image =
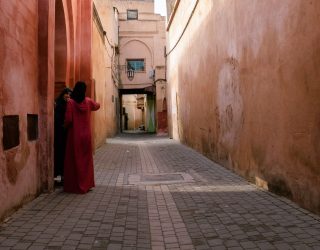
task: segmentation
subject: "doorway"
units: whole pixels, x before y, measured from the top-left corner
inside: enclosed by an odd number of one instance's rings
[[[121,106],[120,123],[121,133],[154,133],[156,132],[155,99],[155,95],[152,93],[143,91],[135,90],[120,90],[120,102]]]
[[[63,0],[57,0],[55,6],[55,29],[54,52],[54,97],[55,101],[54,118],[54,180],[56,185],[63,185],[63,175],[66,138],[66,134],[65,130],[63,126],[64,120],[64,116],[66,105],[65,101],[59,97],[63,90],[67,85],[66,81],[67,77],[67,31],[66,26],[65,13],[63,4]],[[57,96],[59,99],[58,101]]]
[[[125,132],[134,132],[132,133],[144,132],[146,127],[146,114],[147,95],[145,94],[130,94],[126,95],[122,95],[122,131]]]

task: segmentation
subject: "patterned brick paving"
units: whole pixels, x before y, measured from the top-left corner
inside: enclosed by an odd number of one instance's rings
[[[207,159],[196,152],[167,138],[147,135],[124,135],[110,140],[96,152],[95,159],[96,188],[85,195],[66,194],[59,188],[54,193],[42,195],[18,211],[8,220],[0,226],[0,249],[156,249],[304,249],[320,249],[320,218],[285,199],[259,189],[250,184],[240,177]],[[163,183],[163,174],[172,174],[183,173],[193,178],[183,182]],[[153,176],[152,182],[139,182],[139,177],[154,174],[162,174],[159,181]],[[130,183],[129,178],[136,178],[135,184]]]

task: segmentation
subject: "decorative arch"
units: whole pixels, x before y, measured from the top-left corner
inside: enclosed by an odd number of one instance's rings
[[[166,97],[164,97],[162,103],[162,109],[163,111],[167,111],[167,102]]]
[[[153,66],[154,64],[154,55],[152,49],[144,42],[140,40],[136,39],[131,39],[127,41],[122,45],[120,47],[120,52],[122,47],[123,48],[129,44],[129,43],[133,42],[137,42],[143,44],[148,50],[151,56],[151,61]]]

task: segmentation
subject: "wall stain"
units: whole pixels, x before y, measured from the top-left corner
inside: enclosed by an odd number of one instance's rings
[[[233,105],[229,104],[226,109],[226,126],[228,130],[231,129],[233,122],[233,111],[232,106]]]
[[[30,150],[27,144],[28,143],[23,143],[21,147],[19,146],[10,150],[6,151],[5,152],[7,173],[7,177],[9,181],[12,185],[15,185],[17,181],[18,176],[21,171],[25,166],[30,154]]]
[[[279,176],[271,178],[270,179],[268,182],[268,187],[269,191],[270,191],[276,194],[287,197],[291,199],[293,198],[293,196],[290,188],[287,184],[286,181]]]
[[[239,61],[235,58],[233,56],[228,58],[225,60],[226,63],[231,65],[233,68],[234,71],[239,65]]]

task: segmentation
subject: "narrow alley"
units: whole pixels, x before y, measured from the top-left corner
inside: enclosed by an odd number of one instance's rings
[[[17,211],[2,224],[0,230],[0,249],[157,249],[320,249],[320,218],[286,199],[258,188],[235,174],[209,160],[195,151],[166,137],[142,134],[129,134],[116,137],[98,149],[95,155],[95,170],[96,188],[85,195],[65,193],[59,187],[52,193],[43,194]]]

